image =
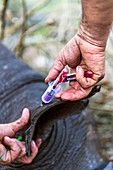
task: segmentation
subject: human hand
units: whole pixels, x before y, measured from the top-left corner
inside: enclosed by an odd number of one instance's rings
[[[37,154],[38,153],[38,149],[40,146],[42,141],[40,140],[42,139],[37,139],[37,141],[36,142],[32,141],[31,146],[31,156],[28,157],[26,154],[25,142],[21,142],[14,138],[9,138],[12,137],[13,137],[17,131],[21,129],[28,123],[29,117],[29,111],[28,109],[24,109],[22,114],[21,118],[20,118],[16,121],[11,123],[5,124],[1,124],[0,127],[0,164],[8,164],[15,160],[18,160],[19,162],[26,163],[31,163],[34,158]],[[6,145],[10,147],[10,150],[7,150],[5,146],[7,146]]]
[[[105,71],[105,45],[101,46],[99,41],[99,46],[98,44],[98,40],[96,44],[95,41],[89,42],[82,38],[82,37],[79,33],[77,34],[76,34],[60,52],[50,71],[46,79],[45,78],[45,82],[47,82],[51,80],[54,80],[66,65],[67,65],[71,68],[70,71],[72,72],[76,72],[76,77],[77,81],[75,82],[70,82],[68,87],[67,90],[58,92],[56,95],[57,98],[61,98],[63,100],[69,100],[73,101],[75,100],[79,100],[88,96],[88,95],[91,91],[93,86],[100,80],[104,77]],[[86,70],[92,70],[94,74],[92,78],[88,78],[84,77],[84,71],[88,71]]]

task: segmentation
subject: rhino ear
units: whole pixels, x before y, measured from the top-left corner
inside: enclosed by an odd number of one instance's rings
[[[79,101],[67,101],[55,100],[52,102],[48,104],[40,105],[35,109],[31,111],[31,115],[30,122],[29,122],[27,130],[25,132],[25,136],[26,150],[28,155],[30,155],[30,144],[32,139],[35,134],[37,134],[42,137],[44,136],[44,132],[48,127],[49,126],[53,125],[54,122],[60,119],[62,119],[68,116],[75,114],[79,114],[84,110],[88,103],[88,99],[87,98]],[[100,86],[95,86],[92,90],[88,97],[92,96],[93,95],[97,92],[100,91]],[[36,128],[36,132],[35,130]]]
[[[54,122],[60,119],[62,119],[70,115],[75,114],[80,114],[83,109],[87,106],[89,100],[85,99],[84,100],[71,102],[69,101],[54,100],[54,101],[48,104],[41,105],[36,108],[36,109],[31,111],[31,115],[30,122],[29,122],[27,130],[25,132],[25,136],[26,150],[28,155],[30,155],[30,144],[32,139],[34,135],[38,133],[38,136],[42,135],[41,136],[41,138],[44,134],[44,130],[49,126],[53,125]],[[36,128],[36,132],[35,130]]]

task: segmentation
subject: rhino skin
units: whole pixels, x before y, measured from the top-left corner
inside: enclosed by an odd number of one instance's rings
[[[0,170],[15,170],[19,169],[24,170],[88,170],[111,170],[108,163],[105,163],[100,151],[98,143],[97,135],[95,131],[95,125],[93,117],[90,111],[86,107],[89,101],[86,99],[74,102],[65,102],[58,100],[56,100],[47,105],[40,106],[41,99],[41,95],[42,95],[47,86],[44,82],[44,78],[41,74],[34,71],[30,68],[17,57],[9,50],[4,46],[0,43],[0,116],[0,123],[8,123],[14,121],[21,116],[22,109],[26,107],[30,109],[31,113],[31,117],[29,123],[26,128],[16,134],[17,135],[22,134],[25,138],[26,146],[29,151],[29,145],[32,138],[34,139],[40,137],[44,140],[39,150],[39,152],[31,164],[23,164],[16,161],[13,162],[9,165],[0,165]],[[108,167],[110,169],[105,169]]]

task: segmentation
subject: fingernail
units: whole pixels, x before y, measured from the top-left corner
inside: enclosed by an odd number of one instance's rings
[[[4,139],[4,143],[10,144],[9,143],[13,140],[7,136],[5,136]]]
[[[7,136],[6,137],[5,135],[4,140],[8,140],[8,141],[12,139]]]
[[[33,147],[33,149],[36,145],[36,144],[33,140],[31,143],[31,147]]]
[[[23,113],[29,112],[29,109],[28,108],[24,108],[23,111]]]
[[[36,144],[38,148],[39,148],[42,142],[42,139],[40,138],[38,139],[36,139]]]
[[[80,66],[77,66],[76,68],[76,72],[79,72],[80,68]]]
[[[49,80],[49,78],[47,76],[45,79],[46,84]]]

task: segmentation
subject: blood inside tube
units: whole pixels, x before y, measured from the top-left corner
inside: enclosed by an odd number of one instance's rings
[[[63,82],[69,81],[76,80],[76,73],[72,74],[74,73],[67,75],[64,80]]]
[[[63,82],[72,81],[76,81],[76,73],[72,73],[64,75],[64,77]],[[87,78],[92,78],[94,74],[92,70],[89,70],[84,72],[84,76]]]
[[[68,69],[64,69],[57,78],[59,80],[55,82],[57,83],[53,86],[53,88],[54,90],[57,86],[59,84],[63,82],[64,82],[64,80],[68,73]]]

